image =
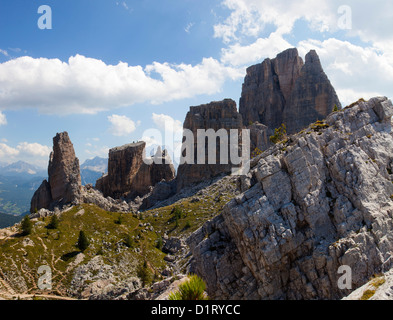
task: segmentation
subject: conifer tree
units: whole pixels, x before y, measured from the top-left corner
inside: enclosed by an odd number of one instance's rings
[[[84,232],[85,231],[80,231],[78,241],[78,247],[82,252],[86,250],[89,246],[90,244],[88,239]]]
[[[50,222],[47,227],[49,229],[57,229],[59,224],[59,220],[56,214],[55,213],[52,217]]]
[[[26,236],[27,235],[31,234],[33,225],[28,215],[26,215],[23,219],[21,223],[22,235]]]

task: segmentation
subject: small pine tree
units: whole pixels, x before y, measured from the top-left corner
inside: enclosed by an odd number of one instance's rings
[[[145,260],[144,263],[139,266],[137,271],[137,275],[140,279],[142,282],[142,286],[144,287],[150,282],[151,278],[150,272],[149,272],[147,263]]]
[[[125,245],[129,248],[132,248],[133,246],[133,241],[132,237],[128,234],[127,234],[124,239],[124,241]]]
[[[123,218],[121,214],[120,214],[117,219],[116,221],[115,219],[115,224],[121,225],[123,222]]]
[[[77,244],[79,249],[83,252],[84,251],[88,248],[90,244],[88,239],[84,232],[85,231],[80,231],[78,240],[78,244]]]
[[[337,104],[335,104],[333,110],[333,112],[335,112],[339,111]]]
[[[176,207],[172,209],[172,214],[174,215],[175,225],[177,228],[179,225],[179,221],[182,217],[182,212],[180,208]]]
[[[23,219],[21,223],[21,225],[22,235],[26,236],[30,234],[31,234],[33,226],[31,221],[28,215],[26,215]]]
[[[56,214],[55,213],[52,217],[50,222],[47,227],[49,229],[57,229],[59,225],[59,220]]]
[[[275,131],[274,135],[269,138],[272,143],[276,144],[284,139],[286,136],[287,131],[286,130],[286,125],[284,124],[283,123],[280,127],[275,129]]]

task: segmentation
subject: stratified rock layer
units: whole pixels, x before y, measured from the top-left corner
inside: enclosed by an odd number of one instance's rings
[[[285,122],[288,133],[296,133],[314,121],[323,119],[333,111],[335,104],[340,109],[341,105],[333,87],[323,70],[318,56],[314,50],[310,51],[306,56],[305,62],[299,57],[297,49],[293,48],[280,53],[275,59],[266,59],[262,63],[249,67],[244,82],[239,107],[245,125],[249,125],[257,121],[269,127],[272,132]]]
[[[150,192],[152,188],[159,182],[163,181],[169,181],[175,179],[175,170],[169,157],[166,151],[162,152],[159,148],[151,164],[146,164],[144,160],[145,158],[145,142],[140,142],[111,149],[109,152],[108,169],[108,174],[97,180],[96,188],[103,192],[104,196],[109,196],[115,198],[119,198],[123,197],[128,198],[145,195]]]
[[[250,171],[252,178],[247,190],[227,204],[221,215],[208,222],[187,240],[193,255],[190,271],[198,273],[207,283],[209,296],[214,299],[338,299],[348,295],[351,291],[339,289],[338,280],[343,274],[338,272],[341,266],[349,266],[352,271],[352,290],[362,286],[375,274],[389,270],[393,265],[393,145],[392,126],[393,104],[386,98],[374,98],[367,102],[360,101],[349,108],[330,114],[324,123],[317,123],[311,126],[303,133],[291,136],[285,148],[281,145],[274,146],[253,161],[259,161]]]
[[[177,182],[177,190],[179,191],[186,186],[212,178],[222,173],[226,173],[230,172],[233,166],[230,160],[228,146],[228,163],[224,164],[219,160],[220,152],[220,141],[218,141],[216,151],[217,159],[215,164],[208,164],[208,143],[205,144],[205,164],[197,164],[197,157],[198,152],[197,141],[197,131],[201,129],[205,130],[212,129],[216,132],[222,129],[226,130],[229,144],[229,130],[234,129],[239,130],[239,136],[243,127],[242,116],[237,111],[236,102],[230,99],[226,99],[218,102],[212,102],[208,104],[192,107],[190,107],[182,128],[190,130],[193,134],[194,141],[193,146],[194,160],[194,164],[185,163],[180,165],[178,169]]]
[[[34,195],[31,201],[31,212],[42,209],[42,208],[51,210],[56,206],[60,206],[71,203],[76,203],[80,200],[81,190],[81,178],[80,174],[79,161],[75,154],[74,148],[67,132],[59,133],[53,138],[53,150],[50,155],[48,170],[48,181],[44,181]]]

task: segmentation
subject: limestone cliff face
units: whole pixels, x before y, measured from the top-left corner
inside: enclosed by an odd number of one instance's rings
[[[222,129],[229,131],[231,129],[239,129],[239,136],[243,127],[242,117],[237,111],[236,102],[230,99],[224,100],[194,107],[190,107],[189,111],[184,122],[183,128],[192,131],[194,138],[194,164],[185,163],[180,165],[178,169],[177,182],[177,191],[181,190],[183,187],[212,178],[222,173],[226,173],[230,172],[233,166],[228,160],[228,164],[220,164],[219,157],[220,154],[219,141],[218,142],[216,151],[217,159],[216,164],[208,164],[208,143],[205,144],[205,164],[197,164],[197,130],[201,129],[205,130],[212,129],[216,132]]]
[[[114,198],[143,196],[148,193],[152,187],[163,180],[168,181],[175,179],[175,170],[167,153],[163,152],[159,149],[155,157],[156,161],[148,165],[143,160],[145,156],[145,142],[140,142],[111,149],[109,152],[108,169],[108,174],[97,180],[96,188],[103,192],[104,196],[109,196]]]
[[[53,138],[53,150],[50,156],[48,170],[48,181],[44,181],[34,195],[31,202],[31,213],[42,208],[47,209],[52,209],[56,206],[61,206],[65,204],[78,202],[81,194],[81,178],[80,174],[79,161],[75,154],[74,148],[67,132],[59,133]]]
[[[300,131],[311,123],[323,119],[332,112],[335,105],[341,109],[341,105],[338,99],[337,95],[328,78],[324,72],[319,58],[316,52],[312,49],[306,56],[304,65],[293,87],[283,114],[283,122],[289,125],[289,133],[294,133]]]
[[[296,48],[281,52],[275,59],[266,59],[262,63],[249,67],[243,85],[239,108],[244,124],[248,125],[257,121],[269,127],[271,133],[283,123],[287,124],[287,133],[296,133],[318,119],[324,119],[333,109],[336,104],[339,109],[341,106],[334,89],[322,68],[318,55],[313,50],[307,54],[305,64],[299,56]]]
[[[207,281],[209,297],[215,299],[337,299],[348,295],[350,291],[338,289],[338,279],[343,275],[338,272],[340,266],[346,265],[352,269],[352,288],[356,289],[364,284],[375,274],[386,271],[393,267],[393,174],[393,141],[392,126],[393,104],[386,98],[374,98],[367,102],[360,101],[351,107],[328,115],[326,122],[313,124],[305,132],[291,136],[286,145],[275,145],[253,161],[255,165],[250,171],[248,189],[227,204],[221,215],[208,222],[188,239],[193,256],[190,271],[197,273]]]

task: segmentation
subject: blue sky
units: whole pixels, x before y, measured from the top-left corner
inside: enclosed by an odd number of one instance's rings
[[[246,67],[259,62],[268,57],[273,58],[280,52],[290,47],[297,47],[302,57],[311,49],[316,49],[327,73],[344,105],[361,97],[369,98],[375,95],[393,96],[393,5],[391,1],[349,0],[345,2],[337,0],[160,0],[66,0],[0,0],[0,162],[23,160],[46,168],[53,137],[57,132],[68,131],[81,162],[96,155],[105,156],[110,148],[142,139],[154,146],[158,138],[145,130],[160,130],[165,137],[179,131],[190,106],[231,97],[238,103]],[[49,5],[52,12],[52,30],[41,30],[36,23],[43,14],[36,13],[41,5]],[[175,158],[179,143],[173,145]],[[162,131],[166,123],[167,135]]]

